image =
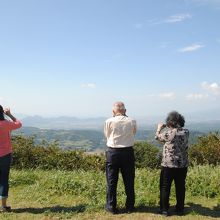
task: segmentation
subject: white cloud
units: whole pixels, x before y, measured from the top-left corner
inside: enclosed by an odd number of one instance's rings
[[[179,52],[183,53],[187,52],[191,52],[196,51],[206,46],[202,44],[194,44],[189,46],[188,46],[180,49]]]
[[[219,95],[220,93],[220,89],[219,85],[215,82],[213,83],[209,83],[205,81],[206,82],[202,82],[201,85],[203,89],[209,92],[214,95]]]
[[[148,21],[148,24],[152,26],[162,24],[169,23],[167,24],[172,24],[182,22],[186,20],[190,19],[193,17],[189,14],[175,14],[177,15],[172,15],[167,18],[162,20],[154,19]]]
[[[201,100],[209,98],[208,97],[208,95],[206,94],[202,94],[196,93],[198,94],[188,94],[186,97],[187,100],[191,101],[196,100]]]
[[[82,84],[81,87],[84,88],[88,88],[92,89],[96,88],[96,84],[92,83],[85,83],[87,84]]]
[[[143,24],[141,23],[136,23],[135,25],[134,23],[134,28],[137,29],[142,29],[143,28]]]
[[[176,14],[178,15],[173,15],[168,18],[165,20],[164,19],[164,23],[172,23],[181,22],[191,18],[192,16],[189,14]]]
[[[157,98],[161,99],[174,100],[176,98],[176,94],[173,92],[165,92],[167,93],[153,94],[148,94],[147,97],[150,98]]]
[[[204,91],[204,93],[196,93],[188,94],[186,97],[186,99],[190,101],[197,100],[203,100],[207,99],[216,100],[218,96],[219,94],[220,96],[220,89],[219,85],[215,82],[213,83],[209,83],[205,81],[201,83],[201,86]]]
[[[175,93],[171,92],[167,92],[169,93],[163,93],[159,94],[159,98],[165,99],[174,100],[176,96]]]

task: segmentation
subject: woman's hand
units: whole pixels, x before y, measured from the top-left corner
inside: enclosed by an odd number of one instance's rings
[[[11,115],[10,108],[6,108],[5,107],[4,112],[7,116]]]
[[[5,107],[4,112],[12,121],[17,121],[17,120],[11,113],[10,108],[6,108]]]
[[[163,123],[159,123],[157,127],[157,132],[159,132],[164,128],[167,126]]]

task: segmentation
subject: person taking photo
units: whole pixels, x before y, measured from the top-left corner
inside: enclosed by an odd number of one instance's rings
[[[9,187],[9,176],[10,168],[12,157],[12,148],[11,139],[10,135],[11,131],[20,128],[22,125],[22,123],[14,117],[11,113],[9,108],[3,109],[3,108],[0,104],[0,199],[1,201],[0,212],[10,212],[12,207],[8,206],[7,207],[7,202]],[[6,114],[10,120],[8,120],[4,119]]]

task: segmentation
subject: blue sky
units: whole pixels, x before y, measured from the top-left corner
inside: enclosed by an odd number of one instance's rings
[[[85,117],[107,116],[111,114],[111,106],[114,101],[121,100],[125,102],[129,114],[135,116],[160,115],[174,109],[184,112],[191,112],[220,108],[220,73],[220,31],[219,27],[220,15],[220,0],[86,0],[0,0],[0,74],[1,78],[0,97],[0,103],[5,106],[10,106],[14,112],[30,115],[56,116],[61,115],[67,115]]]

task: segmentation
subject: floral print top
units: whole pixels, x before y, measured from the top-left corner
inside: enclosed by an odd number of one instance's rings
[[[159,141],[163,143],[164,143],[163,150],[163,156],[161,166],[165,167],[174,168],[184,168],[189,166],[188,153],[188,148],[189,130],[181,128],[168,128],[168,129],[161,133],[162,132],[156,132],[156,134],[155,138]]]

